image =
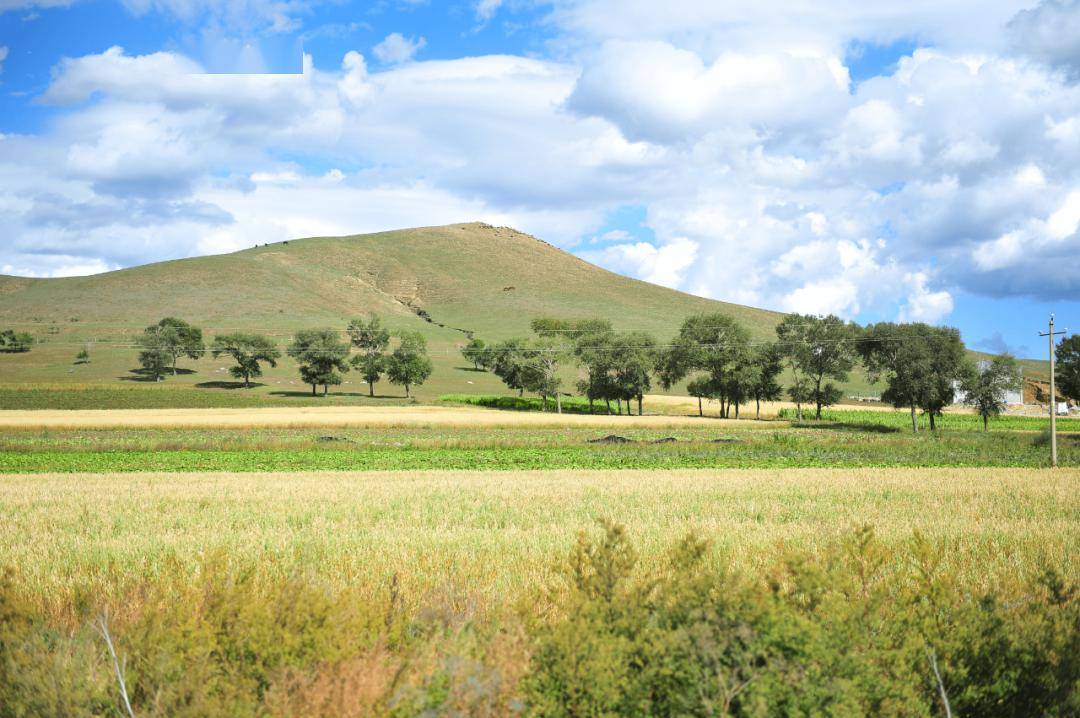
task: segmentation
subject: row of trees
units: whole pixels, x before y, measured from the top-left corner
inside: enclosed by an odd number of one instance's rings
[[[834,316],[787,315],[778,323],[774,342],[754,342],[748,329],[726,314],[703,314],[686,318],[673,342],[663,347],[645,331],[617,332],[606,320],[565,321],[545,318],[532,321],[533,338],[509,340],[490,345],[474,337],[461,352],[477,368],[492,371],[511,389],[539,394],[546,410],[549,399],[554,398],[557,411],[561,411],[562,380],[559,367],[571,362],[578,365],[582,375],[575,388],[591,402],[604,401],[610,412],[613,401],[619,414],[636,400],[639,413],[654,376],[665,389],[685,381],[689,395],[697,397],[701,414],[703,398],[719,401],[721,417],[739,417],[741,407],[754,402],[758,418],[762,402],[783,398],[782,376],[786,379],[788,396],[796,403],[797,416],[802,421],[804,405],[813,406],[815,418],[843,397],[839,384],[848,380],[857,362],[862,362],[871,380],[887,383],[882,400],[911,410],[913,431],[918,431],[917,412],[928,414],[932,431],[936,426],[935,418],[961,394],[986,420],[1004,410],[1004,392],[1018,383],[1016,360],[1008,356],[998,357],[982,370],[969,360],[958,330],[919,323],[880,323],[863,328]]]
[[[631,413],[631,402],[636,401],[641,414],[644,394],[650,390],[658,348],[655,338],[641,331],[617,332],[608,321],[596,319],[569,321],[541,317],[532,322],[533,337],[513,339],[490,345],[474,337],[461,352],[476,368],[489,370],[520,395],[528,392],[540,395],[546,411],[549,400],[554,399],[556,411],[562,411],[563,380],[560,369],[570,361],[585,368],[584,375],[575,386],[577,392],[588,399],[591,412],[597,401],[603,401],[611,414],[613,401],[617,413]]]
[[[406,397],[411,397],[411,387],[423,384],[432,372],[432,364],[427,354],[426,341],[418,332],[405,332],[398,335],[399,342],[393,351],[389,351],[392,335],[382,324],[378,316],[372,315],[367,319],[354,319],[347,327],[348,343],[341,340],[337,331],[331,329],[311,330],[298,332],[287,352],[300,366],[300,374],[305,383],[311,384],[313,396],[318,385],[322,385],[324,396],[329,385],[342,384],[342,375],[352,369],[356,370],[369,388],[369,396],[374,396],[374,385],[385,376],[393,384],[404,386]],[[350,356],[351,350],[354,346],[360,353]]]
[[[385,376],[391,383],[404,386],[408,398],[412,387],[421,384],[430,376],[432,368],[423,336],[414,332],[401,333],[396,347],[389,352],[392,335],[374,314],[367,319],[354,319],[347,327],[348,341],[343,341],[338,331],[331,329],[302,330],[296,333],[285,353],[297,362],[302,380],[312,386],[312,394],[316,396],[318,386],[322,385],[325,396],[329,386],[341,385],[343,374],[354,368],[369,387],[369,395],[374,396],[374,385]],[[275,368],[282,353],[270,337],[251,333],[232,333],[215,336],[208,349],[201,330],[178,318],[168,317],[147,328],[138,339],[140,364],[147,375],[159,381],[168,371],[176,375],[178,361],[183,358],[197,360],[209,351],[213,357],[228,356],[234,361],[229,373],[250,388],[252,380],[263,375],[263,364]],[[358,354],[350,356],[353,347],[359,350]]]

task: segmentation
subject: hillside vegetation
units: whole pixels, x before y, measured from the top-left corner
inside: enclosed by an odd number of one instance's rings
[[[145,327],[165,316],[179,316],[213,335],[231,331],[263,332],[284,346],[295,330],[324,326],[343,330],[350,318],[378,312],[392,331],[418,330],[426,336],[436,371],[420,392],[421,399],[452,391],[501,391],[501,382],[487,374],[463,371],[459,349],[472,333],[492,341],[528,333],[530,320],[538,316],[608,318],[617,329],[641,329],[664,340],[674,335],[686,315],[720,311],[742,322],[756,338],[769,338],[781,314],[697,297],[605,271],[533,237],[511,229],[473,223],[342,237],[293,240],[227,254],[163,262],[86,277],[39,279],[0,277],[0,326],[32,333],[37,341],[32,352],[1,357],[0,381],[6,384],[53,382],[94,384],[136,380],[129,370],[137,366],[132,341]],[[222,363],[208,358],[180,363],[198,373],[168,378],[171,385],[226,381]],[[260,392],[302,390],[293,363],[287,359],[265,375]],[[358,377],[346,376],[350,383],[337,392],[362,392]],[[74,358],[81,349],[89,348],[90,362],[74,364]]]

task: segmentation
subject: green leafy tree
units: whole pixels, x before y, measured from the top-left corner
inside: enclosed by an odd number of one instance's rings
[[[473,365],[475,370],[488,369],[485,363],[489,355],[486,344],[483,340],[476,338],[471,338],[467,344],[462,348],[461,352],[464,358]]]
[[[1059,343],[1055,349],[1055,370],[1056,384],[1055,388],[1061,395],[1080,403],[1080,334],[1074,334]]]
[[[404,386],[407,398],[410,397],[410,387],[423,384],[432,372],[432,364],[427,354],[426,341],[419,332],[409,332],[401,335],[399,344],[390,355],[387,360],[387,377],[391,383]]]
[[[358,348],[360,353],[350,360],[352,367],[358,371],[362,379],[367,383],[369,390],[369,397],[374,397],[374,386],[382,377],[387,365],[387,358],[385,354],[390,342],[390,333],[382,324],[380,318],[372,313],[366,321],[358,318],[351,321],[347,329],[352,345]]]
[[[173,355],[171,349],[173,344],[170,337],[173,332],[169,329],[163,329],[156,327],[150,327],[135,340],[139,348],[138,359],[144,373],[156,381],[161,381],[172,362]]]
[[[953,402],[957,385],[965,380],[971,370],[958,330],[931,326],[923,323],[896,323],[884,322],[867,327],[860,342],[859,351],[871,381],[885,380],[888,386],[882,395],[882,400],[899,408],[910,408],[913,432],[918,432],[917,410],[921,409],[928,414],[931,430],[936,429],[935,417],[940,415],[944,408]]]
[[[651,388],[651,377],[656,364],[658,351],[656,339],[649,333],[641,331],[631,331],[617,335],[614,339],[614,345],[618,348],[614,354],[614,368],[615,382],[619,395],[627,404],[627,410],[630,414],[630,400],[636,400],[638,407],[638,416],[643,414],[643,397]]]
[[[380,317],[372,313],[367,320],[360,318],[351,320],[347,328],[351,343],[362,353],[383,352],[389,347],[391,335],[388,329],[383,326]]]
[[[887,388],[882,394],[882,400],[898,408],[905,407],[910,409],[913,432],[918,432],[917,410],[931,382],[931,348],[925,340],[926,324],[901,324],[884,322],[869,326],[865,329],[859,350],[870,380],[876,382],[883,378],[887,383]]]
[[[24,332],[16,332],[13,330],[10,329],[0,332],[0,353],[23,353],[29,351],[34,343],[34,338],[31,334]]]
[[[287,352],[299,365],[299,371],[304,382],[311,384],[314,397],[317,385],[323,385],[323,395],[328,394],[328,385],[339,385],[343,382],[341,374],[349,371],[348,356],[350,348],[348,344],[339,340],[338,333],[330,328],[321,330],[305,330],[297,333],[292,344],[288,347]]]
[[[712,399],[717,392],[709,376],[700,376],[687,382],[687,388],[688,394],[698,399],[699,416],[703,416],[703,410],[702,399]]]
[[[930,355],[930,380],[927,392],[923,395],[920,407],[928,417],[931,431],[936,430],[936,418],[942,416],[945,408],[956,403],[956,390],[964,383],[970,381],[975,369],[967,355],[967,351],[958,329],[946,327],[928,327],[926,339],[929,345]]]
[[[757,346],[751,351],[749,364],[750,372],[748,379],[749,395],[756,402],[756,418],[760,420],[760,406],[762,401],[777,401],[783,396],[783,390],[778,380],[779,376],[783,370],[783,354],[775,344]]]
[[[692,372],[701,371],[707,373],[721,403],[721,416],[727,416],[730,406],[730,390],[733,386],[733,374],[749,360],[750,332],[735,320],[723,314],[703,314],[689,317],[685,320],[670,348],[663,352],[657,363],[657,373],[664,387],[669,388]]]
[[[270,338],[261,335],[245,333],[233,333],[215,337],[211,347],[211,354],[216,358],[222,355],[229,355],[236,364],[229,369],[231,376],[243,380],[246,388],[251,388],[251,379],[262,376],[262,362],[274,367],[281,354]]]
[[[618,395],[614,372],[617,337],[610,323],[605,320],[589,320],[583,322],[579,322],[573,334],[572,345],[572,353],[576,361],[585,371],[585,377],[578,382],[577,388],[589,401],[591,414],[596,400],[604,401],[609,415],[611,411],[610,401]]]
[[[84,347],[77,353],[75,361],[76,364],[83,364],[90,363],[90,354],[88,348]]]
[[[567,353],[566,345],[561,340],[546,338],[539,338],[523,345],[520,350],[522,372],[521,377],[523,388],[540,396],[546,412],[549,397],[555,399],[557,414],[562,412],[560,390],[562,381],[559,375],[559,368]]]
[[[174,317],[167,317],[160,320],[157,324],[146,328],[145,334],[159,334],[156,344],[169,354],[173,375],[177,374],[177,363],[180,357],[185,357],[195,360],[200,359],[206,350],[201,329],[193,326],[181,319]]]
[[[988,430],[989,418],[1000,415],[1007,407],[1006,400],[1007,392],[1020,388],[1019,365],[1013,356],[1005,354],[993,358],[989,363],[975,371],[970,372],[961,387],[964,394],[964,403],[973,407],[983,420],[984,432]]]
[[[369,397],[374,397],[374,385],[381,380],[382,376],[386,369],[387,358],[382,352],[370,352],[368,353],[354,355],[350,361],[351,366],[358,372],[361,378],[369,386]]]
[[[855,341],[857,334],[855,327],[834,315],[822,316],[791,314],[785,316],[776,327],[778,346],[792,370],[793,384],[803,387],[795,393],[816,405],[816,418],[821,419],[823,408],[837,402],[842,396],[838,388],[826,379],[846,381],[856,359]],[[796,411],[801,419],[801,400]]]
[[[524,339],[509,339],[494,346],[492,350],[491,371],[502,380],[507,387],[518,392],[520,397],[525,392],[528,368],[525,355],[526,343]]]

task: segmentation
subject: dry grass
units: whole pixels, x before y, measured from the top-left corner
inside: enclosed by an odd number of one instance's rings
[[[717,560],[751,568],[770,560],[784,547],[814,549],[869,523],[887,544],[907,541],[915,530],[945,540],[974,585],[987,584],[1004,573],[1030,569],[1046,556],[1076,575],[1080,537],[1080,470],[883,469],[879,470],[821,470],[440,472],[263,474],[30,475],[0,477],[0,556],[20,572],[23,589],[59,612],[80,596],[120,598],[127,587],[174,561],[193,568],[207,551],[218,551],[271,576],[313,570],[332,583],[364,581],[383,587],[397,573],[405,597],[441,589],[494,598],[515,594],[550,576],[552,557],[564,555],[577,532],[604,516],[626,525],[647,561],[692,529],[715,542]]]
[[[619,416],[516,412],[509,412],[479,408],[442,406],[374,407],[335,406],[282,408],[270,407],[235,409],[27,410],[0,411],[0,430],[141,428],[286,428],[333,427],[377,428],[440,427],[524,427],[528,428],[589,427],[676,428],[698,426],[714,427],[726,422],[715,418],[671,415]],[[776,428],[780,423],[760,424],[764,428]],[[737,426],[753,428],[751,422],[739,422]]]

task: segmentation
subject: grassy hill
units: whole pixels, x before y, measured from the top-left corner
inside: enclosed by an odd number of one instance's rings
[[[0,384],[114,385],[136,379],[130,372],[136,365],[132,339],[146,326],[167,315],[179,316],[203,328],[206,335],[239,330],[270,334],[284,348],[295,329],[327,326],[343,329],[349,318],[376,311],[395,330],[419,330],[427,336],[435,365],[435,376],[418,392],[423,399],[447,392],[500,391],[502,385],[492,376],[466,370],[458,351],[471,331],[487,341],[528,334],[530,319],[541,315],[609,318],[618,329],[647,329],[663,340],[672,337],[686,315],[715,310],[735,317],[760,338],[771,337],[778,313],[705,299],[614,274],[513,229],[472,223],[343,237],[293,240],[222,255],[169,261],[85,277],[46,279],[0,277],[0,326],[33,332],[39,343],[29,354],[0,355]],[[196,372],[169,378],[162,390],[226,381],[225,361],[208,358],[181,365]],[[286,359],[264,377],[261,393],[303,391],[292,362]],[[88,343],[91,363],[74,365],[75,354]],[[358,380],[353,381],[337,389],[344,394],[361,392]],[[398,394],[398,389],[384,385],[383,394]]]

